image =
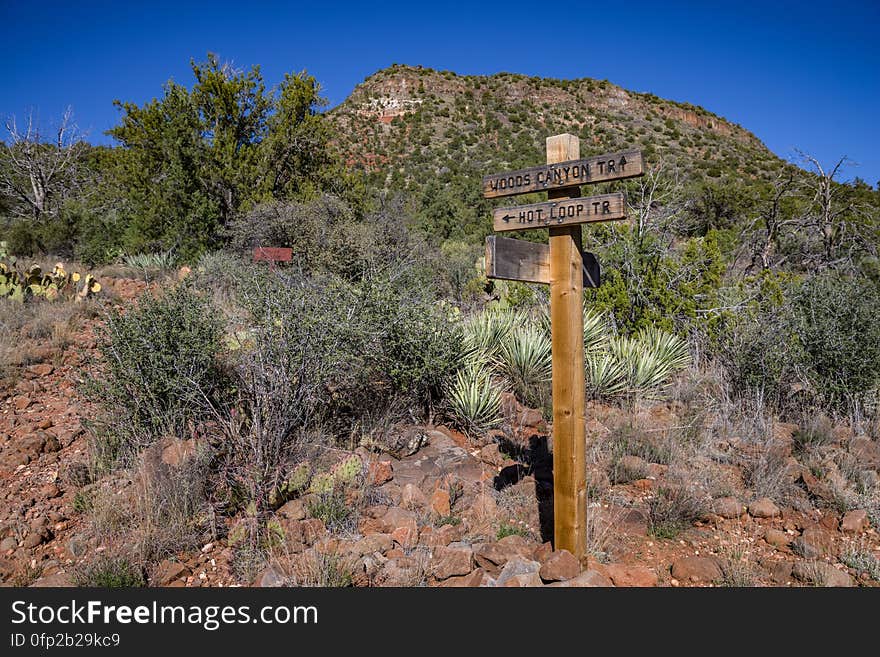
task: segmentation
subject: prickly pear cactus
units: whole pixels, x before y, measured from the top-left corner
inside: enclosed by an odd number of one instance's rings
[[[359,456],[353,454],[348,457],[336,465],[333,469],[333,475],[336,482],[345,485],[351,484],[363,473],[363,464]]]
[[[309,492],[317,494],[328,494],[332,492],[334,487],[335,481],[333,474],[329,473],[318,473],[312,477]]]

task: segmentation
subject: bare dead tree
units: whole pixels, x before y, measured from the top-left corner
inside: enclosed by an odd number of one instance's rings
[[[783,205],[785,200],[793,195],[795,191],[795,179],[793,170],[781,170],[772,184],[772,191],[768,200],[761,205],[757,215],[746,229],[746,234],[750,233],[754,236],[751,242],[752,258],[746,272],[759,268],[765,270],[770,269],[779,246],[779,242],[787,231],[795,229],[802,224],[804,220],[802,216],[788,216],[784,211]]]
[[[849,237],[853,237],[851,220],[856,212],[852,203],[840,198],[842,189],[835,179],[846,166],[853,163],[848,157],[843,156],[829,169],[824,168],[817,158],[802,151],[797,151],[802,160],[816,175],[816,179],[807,183],[812,196],[810,215],[806,218],[805,225],[813,229],[821,241],[821,257],[823,266],[831,266],[835,264],[838,250]]]
[[[5,162],[0,162],[0,189],[5,194],[19,201],[18,208],[12,210],[20,216],[31,217],[36,223],[56,214],[63,199],[74,193],[76,184],[76,169],[84,151],[84,141],[73,121],[72,109],[68,108],[64,113],[51,142],[45,142],[32,112],[28,114],[25,125],[20,127],[13,115],[5,123],[10,143],[3,153]]]
[[[682,183],[677,170],[669,171],[665,161],[661,158],[659,162],[648,170],[645,175],[638,180],[634,202],[628,203],[631,213],[636,217],[635,230],[636,240],[641,243],[647,233],[668,226],[677,219],[683,209],[682,198]]]

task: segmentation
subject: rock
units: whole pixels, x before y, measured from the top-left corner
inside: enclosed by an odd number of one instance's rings
[[[548,586],[553,587],[610,587],[614,586],[610,579],[598,571],[593,569],[589,569],[576,577],[569,580],[549,584]]]
[[[382,533],[375,533],[365,537],[353,544],[351,551],[360,556],[377,553],[383,553],[392,549],[394,541],[391,535]]]
[[[46,587],[50,588],[67,587],[72,587],[76,585],[70,575],[62,572],[57,572],[52,574],[41,577],[32,583],[30,586],[36,588]]]
[[[764,497],[753,502],[749,505],[748,510],[750,515],[757,518],[773,518],[778,516],[781,514],[780,510],[771,499]]]
[[[430,501],[431,510],[440,517],[448,517],[451,513],[450,494],[445,488],[437,488],[432,495]]]
[[[263,588],[281,587],[286,585],[288,579],[277,566],[271,566],[263,571],[257,578],[255,586]]]
[[[469,574],[473,568],[474,563],[472,550],[467,547],[436,547],[433,552],[431,564],[428,573],[438,580],[443,580],[455,576],[463,576]]]
[[[803,534],[792,542],[793,548],[802,556],[809,559],[817,558],[821,556],[833,554],[834,550],[834,534],[820,526],[812,526],[804,529]]]
[[[45,499],[52,499],[61,495],[61,492],[57,485],[53,483],[49,483],[41,487],[39,491],[39,496]]]
[[[539,574],[535,572],[516,575],[505,579],[502,585],[495,585],[510,588],[531,588],[544,587],[544,583]]]
[[[539,573],[541,566],[539,562],[515,556],[506,563],[500,572],[495,582],[495,586],[500,587],[505,586],[506,582],[516,576]]]
[[[154,585],[163,586],[167,586],[176,580],[187,576],[191,574],[189,568],[182,563],[166,559],[159,563],[153,578]]]
[[[712,505],[714,513],[724,518],[730,519],[739,518],[744,513],[745,509],[743,505],[737,498],[728,496],[715,499]]]
[[[413,512],[399,507],[391,507],[381,519],[385,533],[389,533],[398,544],[405,548],[410,548],[416,545],[418,541],[418,527],[416,518]]]
[[[276,512],[277,515],[290,520],[304,520],[307,516],[307,512],[306,507],[303,501],[299,499],[295,499],[287,502],[279,508]]]
[[[793,561],[772,561],[766,560],[761,564],[767,571],[771,580],[777,584],[786,584],[790,582],[792,578]]]
[[[659,579],[657,573],[652,569],[642,566],[629,566],[622,564],[610,564],[605,567],[605,571],[615,587],[657,587]]]
[[[390,461],[375,461],[370,464],[368,472],[368,482],[374,486],[380,486],[393,478],[393,469]]]
[[[428,505],[428,501],[424,494],[419,488],[409,482],[403,487],[401,495],[401,506],[406,509],[414,510],[425,509]]]
[[[705,583],[710,583],[723,579],[723,574],[721,568],[715,560],[707,557],[685,557],[677,559],[672,565],[671,570],[672,577],[682,582]]]
[[[41,377],[50,375],[53,372],[54,368],[51,364],[47,363],[41,363],[33,365],[27,367],[26,371],[30,374],[37,377]]]
[[[862,509],[848,511],[845,515],[841,523],[841,530],[850,533],[858,533],[867,529],[870,525],[866,510]]]
[[[537,429],[542,429],[546,427],[542,412],[538,409],[524,408],[521,413],[519,419],[521,427],[527,427]]]
[[[319,519],[315,518],[309,518],[300,522],[299,525],[302,529],[302,539],[306,544],[311,544],[320,539],[327,532],[323,522]]]
[[[463,525],[461,523],[454,525],[450,524],[446,524],[441,527],[428,531],[428,527],[420,533],[420,542],[429,547],[434,547],[447,546],[454,541],[460,540],[464,533]]]
[[[542,580],[546,582],[564,581],[576,577],[581,571],[580,562],[568,551],[563,549],[551,553],[544,563],[541,565],[539,573]]]
[[[465,514],[466,517],[476,524],[490,521],[495,518],[497,511],[497,504],[494,498],[488,493],[482,493],[477,495],[470,507]]]
[[[0,541],[0,552],[4,552],[16,549],[18,545],[16,540],[12,537],[6,537]]]
[[[17,396],[12,398],[13,406],[15,409],[20,411],[26,409],[30,406],[32,402],[30,398],[26,396]]]
[[[509,560],[517,557],[531,560],[534,554],[535,546],[531,544],[522,537],[517,535],[511,535],[493,543],[486,543],[478,545],[474,550],[474,554],[477,564],[490,574],[496,574]]]
[[[482,462],[495,467],[501,467],[505,461],[504,457],[501,453],[497,443],[491,443],[484,446],[480,451],[479,457]]]
[[[417,561],[411,557],[402,556],[393,559],[389,559],[384,565],[379,574],[379,585],[385,587],[413,587],[423,583],[423,573]]]
[[[764,539],[768,544],[780,549],[787,549],[791,541],[790,536],[785,532],[775,529],[769,528],[764,534]]]
[[[792,569],[792,575],[799,580],[819,586],[826,587],[849,587],[853,586],[852,580],[848,573],[839,570],[830,564],[822,562],[805,561],[795,563]]]
[[[42,530],[30,531],[24,539],[22,547],[29,549],[35,548],[51,538],[51,534],[45,529]]]
[[[477,569],[467,575],[451,577],[439,583],[439,586],[444,587],[477,587],[481,585],[485,572],[481,569]]]

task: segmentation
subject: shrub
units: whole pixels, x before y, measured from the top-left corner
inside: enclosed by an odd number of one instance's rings
[[[128,588],[141,587],[145,585],[145,578],[142,570],[134,565],[125,557],[112,557],[102,556],[92,562],[78,569],[74,574],[73,578],[76,585],[82,587],[121,588]]]
[[[91,377],[86,383],[86,394],[98,404],[100,411],[96,428],[96,455],[101,465],[108,466],[120,459],[130,462],[132,456],[164,435],[185,435],[189,423],[207,417],[206,402],[218,394],[226,383],[217,359],[221,346],[221,325],[206,301],[184,284],[159,296],[145,296],[125,313],[114,310],[109,315],[101,337],[100,350],[103,357],[103,371]]]

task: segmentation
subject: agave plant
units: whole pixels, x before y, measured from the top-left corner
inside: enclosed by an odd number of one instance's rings
[[[447,388],[446,394],[453,417],[466,432],[476,434],[483,433],[500,423],[501,392],[493,383],[491,373],[485,366],[479,363],[469,363],[457,371],[456,375]]]
[[[541,388],[551,377],[551,342],[548,336],[538,327],[527,322],[513,330],[501,345],[496,360],[496,366],[510,383],[515,393],[523,400],[531,404],[541,402]]]
[[[134,254],[124,256],[123,261],[126,266],[139,271],[145,280],[148,280],[150,274],[169,270],[174,267],[174,258],[171,250],[162,252]]]

